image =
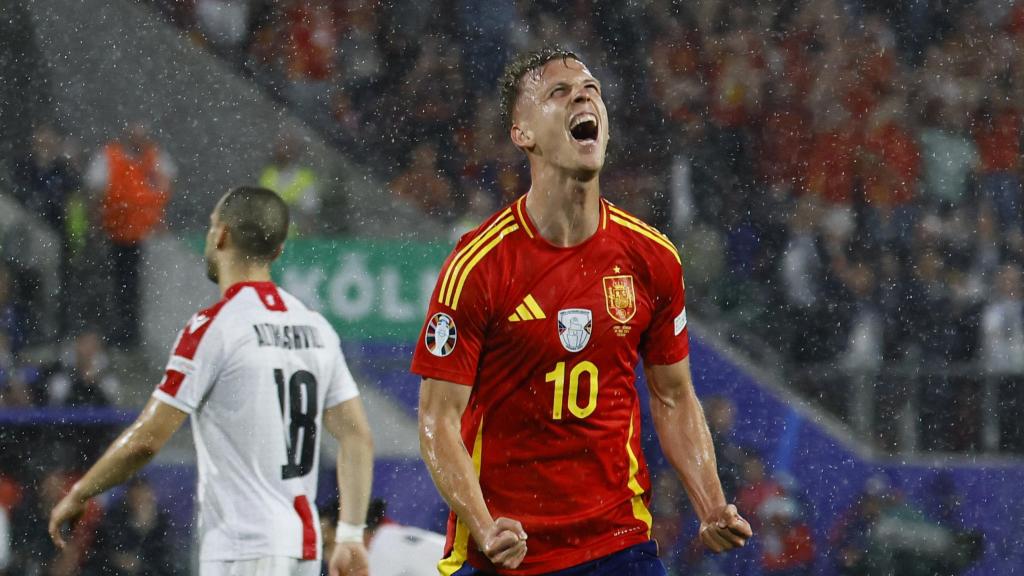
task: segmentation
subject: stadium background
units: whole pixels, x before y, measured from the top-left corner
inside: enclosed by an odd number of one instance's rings
[[[696,381],[714,429],[726,489],[758,527],[755,545],[728,559],[706,560],[691,546],[695,520],[647,438],[655,482],[655,531],[671,569],[686,574],[1016,574],[1024,564],[1018,531],[1024,470],[1020,428],[1024,347],[1019,325],[989,329],[1021,305],[1021,113],[1024,108],[1024,5],[1010,1],[830,0],[759,2],[472,2],[12,0],[0,7],[0,305],[0,500],[10,528],[5,574],[90,574],[120,551],[143,558],[144,573],[189,573],[195,474],[189,436],[181,432],[144,475],[162,512],[158,538],[140,539],[116,530],[137,504],[118,489],[93,510],[72,556],[55,554],[40,523],[51,500],[132,417],[155,384],[174,334],[191,313],[217,297],[204,275],[198,247],[212,202],[229,186],[288,174],[298,225],[277,275],[283,286],[322,309],[337,326],[371,412],[378,450],[375,489],[395,521],[441,530],[445,510],[417,457],[415,425],[416,380],[406,370],[428,287],[457,234],[527,188],[525,165],[498,128],[494,83],[509,53],[548,41],[577,50],[604,84],[613,126],[610,164],[601,182],[605,195],[669,233],[685,257]],[[97,220],[104,189],[90,184],[89,170],[105,147],[140,122],[176,167],[162,224],[143,242],[137,338],[125,339],[111,271],[115,251]],[[323,470],[321,505],[334,488],[330,470]]]

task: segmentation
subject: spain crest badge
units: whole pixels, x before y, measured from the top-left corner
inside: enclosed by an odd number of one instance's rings
[[[603,278],[604,291],[606,300],[606,309],[613,319],[621,323],[625,323],[632,319],[636,312],[636,300],[633,281],[633,277],[629,275],[619,275],[617,276],[607,276]]]

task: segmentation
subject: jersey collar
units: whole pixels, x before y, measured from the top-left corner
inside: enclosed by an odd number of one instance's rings
[[[519,199],[514,202],[512,209],[520,226],[526,233],[529,238],[534,239],[537,234],[535,227],[527,212],[525,205],[527,194],[523,194]],[[602,196],[599,200],[600,217],[599,226],[599,231],[607,230],[608,218],[608,203]],[[594,236],[598,235],[595,232]]]
[[[272,282],[268,281],[247,281],[243,282],[239,282],[232,285],[224,292],[224,300],[230,299],[239,293],[243,288],[250,287],[254,288],[259,292],[271,289],[276,289],[276,285]]]

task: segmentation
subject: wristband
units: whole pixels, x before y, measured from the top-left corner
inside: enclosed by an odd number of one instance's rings
[[[363,534],[366,524],[357,525],[348,523],[340,520],[337,525],[334,539],[335,543],[363,543]]]

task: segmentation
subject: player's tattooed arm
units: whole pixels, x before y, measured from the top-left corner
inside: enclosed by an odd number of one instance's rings
[[[735,506],[726,502],[718,475],[713,443],[702,408],[693,388],[688,358],[671,365],[653,365],[645,368],[651,395],[652,419],[665,455],[682,482],[701,521],[700,536],[703,543],[713,552],[720,552],[743,546],[752,535],[749,524],[737,512]]]
[[[419,430],[421,454],[437,488],[456,514],[469,528],[474,541],[491,562],[500,568],[513,569],[519,566],[527,552],[527,535],[519,521],[507,518],[494,519],[486,506],[473,461],[461,437],[461,417],[468,403],[471,388],[442,380],[424,379],[421,385],[419,409]]]
[[[65,543],[60,531],[64,524],[74,520],[82,514],[89,499],[127,480],[154,457],[187,417],[186,413],[156,399],[150,399],[134,423],[127,428],[108,448],[104,454],[72,488],[69,492],[52,510],[49,525],[49,532],[54,542],[59,548],[63,548]]]

